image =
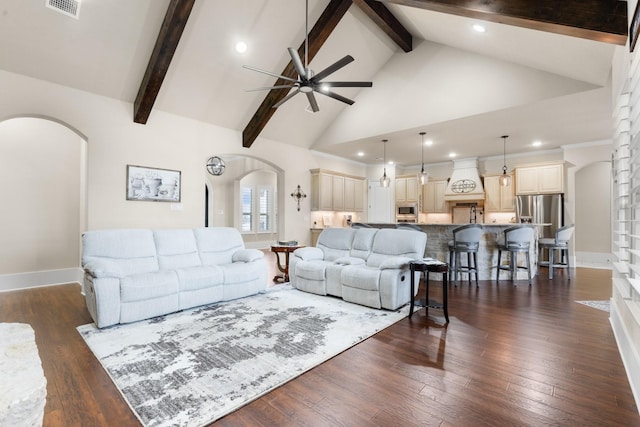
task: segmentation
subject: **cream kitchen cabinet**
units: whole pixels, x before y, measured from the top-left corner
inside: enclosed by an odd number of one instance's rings
[[[447,180],[442,180],[440,181],[429,181],[423,185],[423,195],[422,212],[427,213],[447,213],[449,210],[444,196],[447,184]]]
[[[345,177],[344,180],[344,210],[346,211],[363,212],[364,186],[364,180],[355,178]]]
[[[515,184],[513,174],[511,174],[512,180],[511,184],[505,187],[500,185],[500,179],[502,175],[490,175],[484,177],[485,202],[484,207],[485,212],[515,212]]]
[[[317,169],[311,170],[312,179],[311,200],[311,211],[338,211],[359,212],[363,211],[364,187],[364,178],[349,176],[329,171]]]
[[[558,163],[522,166],[516,168],[516,194],[541,194],[564,193],[564,163],[560,162]]]
[[[405,176],[403,177],[397,177],[395,180],[395,195],[396,203],[417,203],[418,199],[418,180],[416,176]]]

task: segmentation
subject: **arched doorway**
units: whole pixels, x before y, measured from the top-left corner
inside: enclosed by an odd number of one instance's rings
[[[0,214],[0,232],[4,241],[0,248],[0,290],[15,289],[60,283],[81,281],[80,259],[81,233],[86,227],[86,157],[87,147],[86,138],[71,127],[49,118],[35,117],[16,117],[0,122],[0,175],[4,184],[4,198],[5,207]]]

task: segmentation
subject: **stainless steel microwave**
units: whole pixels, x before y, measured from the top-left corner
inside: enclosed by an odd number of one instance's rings
[[[396,216],[417,216],[418,212],[417,211],[417,204],[398,204],[396,207]]]

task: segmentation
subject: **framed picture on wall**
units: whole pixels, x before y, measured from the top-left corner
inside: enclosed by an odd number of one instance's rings
[[[171,202],[176,203],[181,201],[181,171],[155,168],[132,165],[127,165],[127,169],[126,200]]]

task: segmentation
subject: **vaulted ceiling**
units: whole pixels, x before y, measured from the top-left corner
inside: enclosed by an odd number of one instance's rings
[[[399,164],[413,164],[418,131],[425,130],[435,143],[429,159],[443,161],[450,150],[465,156],[495,155],[501,152],[500,134],[511,133],[514,151],[529,151],[532,138],[544,140],[544,148],[610,138],[610,73],[614,47],[626,43],[626,2],[614,0],[601,1],[453,0],[310,0],[309,66],[319,71],[349,53],[356,60],[334,74],[336,80],[373,80],[373,89],[340,88],[340,93],[357,101],[352,107],[321,96],[319,113],[306,112],[306,97],[296,97],[276,109],[271,107],[289,91],[244,92],[250,88],[277,84],[276,78],[241,68],[246,64],[282,75],[296,77],[285,47],[303,47],[305,11],[303,0],[199,0],[111,0],[107,2],[83,1],[78,21],[44,8],[41,1],[0,0],[0,68],[133,103],[132,120],[141,123],[152,121],[154,108],[241,131],[245,148],[265,137],[369,163],[377,162],[379,138],[390,138]],[[245,40],[250,47],[244,56],[232,51],[237,40]],[[480,21],[488,28],[485,34],[472,33],[470,26]],[[365,157],[356,157],[357,150],[366,152]]]

